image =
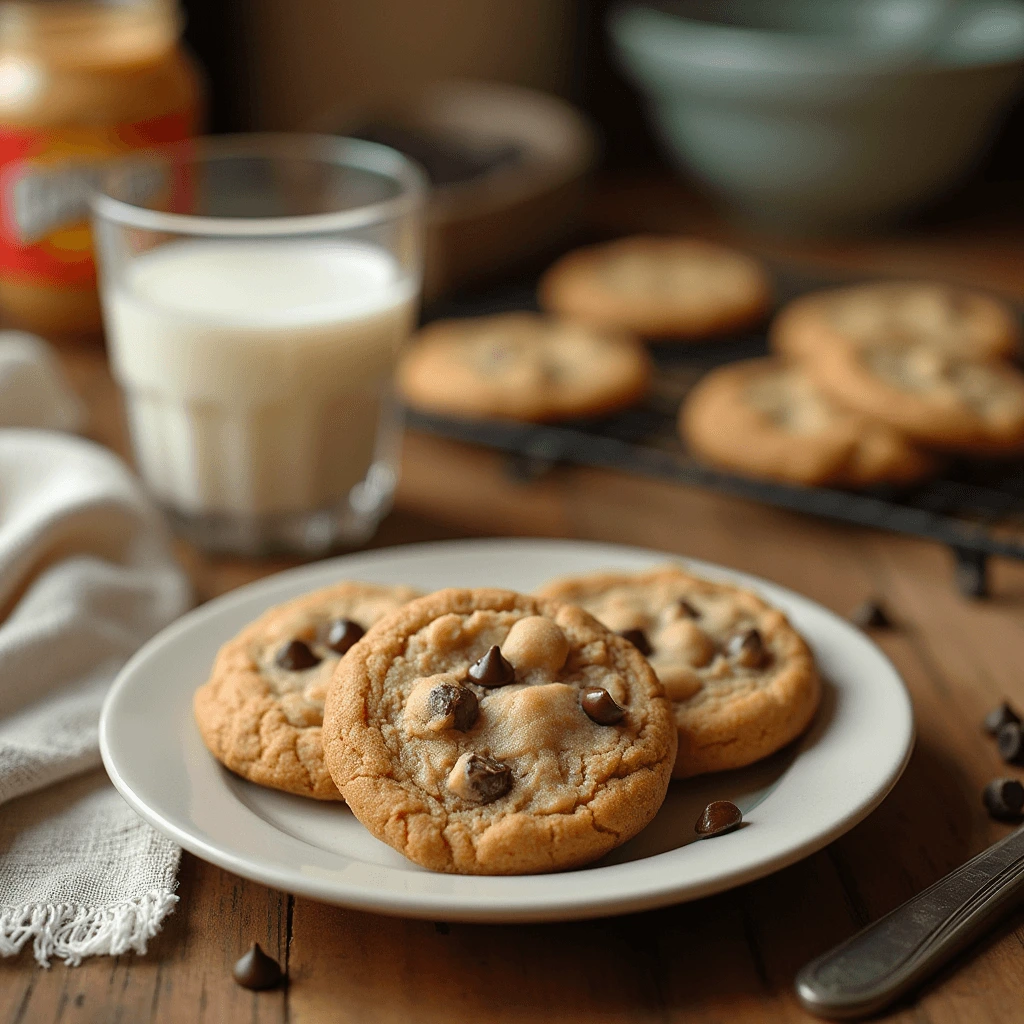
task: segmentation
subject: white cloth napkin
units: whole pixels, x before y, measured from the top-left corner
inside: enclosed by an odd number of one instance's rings
[[[14,955],[31,941],[37,961],[45,967],[54,956],[75,965],[88,955],[142,952],[176,902],[175,880],[180,850],[139,819],[98,769],[98,716],[104,695],[117,670],[146,639],[185,610],[191,598],[185,577],[174,561],[163,522],[126,466],[107,449],[59,431],[81,423],[82,407],[61,376],[57,362],[38,338],[0,331],[0,955]]]

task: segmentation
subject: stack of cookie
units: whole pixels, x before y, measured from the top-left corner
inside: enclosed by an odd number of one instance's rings
[[[207,746],[225,766],[255,783],[308,797],[344,801],[371,833],[426,868],[460,874],[518,874],[564,869],[589,863],[637,834],[658,813],[671,779],[743,766],[773,752],[805,730],[819,702],[819,681],[809,649],[780,613],[749,592],[668,567],[644,574],[604,574],[552,582],[532,596],[496,589],[448,589],[418,598],[412,589],[345,582],[272,609],[224,646],[195,701],[196,718]]]
[[[1012,311],[994,298],[964,289],[928,283],[883,282],[806,294],[783,308],[772,325],[769,339],[776,358],[729,364],[708,374],[689,395],[680,415],[680,431],[694,453],[711,462],[750,475],[810,485],[857,486],[878,483],[909,483],[927,476],[938,465],[936,454],[962,452],[987,455],[1024,452],[1024,376],[1010,361],[1019,346],[1019,325]]]
[[[397,385],[407,405],[425,412],[455,417],[507,419],[542,422],[602,416],[625,408],[644,398],[651,376],[651,362],[643,342],[686,341],[724,335],[758,324],[771,308],[771,292],[767,274],[756,260],[725,247],[696,239],[641,236],[576,250],[555,263],[539,282],[538,299],[545,314],[515,313],[437,322],[422,330],[400,364]]]

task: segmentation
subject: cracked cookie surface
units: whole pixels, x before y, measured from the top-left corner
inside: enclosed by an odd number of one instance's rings
[[[571,868],[592,861],[635,835],[653,818],[664,799],[675,754],[676,736],[671,707],[651,667],[631,644],[611,633],[580,608],[497,589],[449,589],[414,601],[381,621],[336,669],[325,708],[324,749],[330,772],[357,818],[375,835],[420,865],[434,870],[470,874],[522,874]]]
[[[629,637],[647,656],[672,702],[680,737],[673,775],[678,778],[742,767],[771,754],[801,734],[812,719],[820,698],[820,683],[810,650],[782,613],[751,592],[732,585],[702,579],[673,566],[640,573],[603,573],[554,580],[536,592],[541,596],[580,605],[613,630]]]
[[[195,717],[206,746],[228,769],[260,785],[323,800],[342,799],[324,763],[321,732],[325,691],[338,661],[377,620],[420,594],[412,588],[343,581],[272,608],[220,649],[208,681],[194,694]]]

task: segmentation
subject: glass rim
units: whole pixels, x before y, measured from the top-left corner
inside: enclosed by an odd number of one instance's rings
[[[345,165],[390,178],[399,184],[401,193],[391,198],[345,210],[324,213],[263,217],[229,217],[176,213],[150,209],[110,195],[105,179],[96,185],[89,200],[94,217],[129,227],[194,235],[224,237],[252,237],[326,233],[359,229],[400,218],[422,207],[429,188],[425,174],[416,163],[398,151],[382,144],[349,137],[306,133],[243,133],[218,136],[203,136],[136,152],[119,160],[111,167],[129,167],[134,163],[140,164],[149,156],[164,154],[170,158],[177,152],[190,154],[183,163],[198,165],[211,160],[235,157],[297,158],[319,163]]]

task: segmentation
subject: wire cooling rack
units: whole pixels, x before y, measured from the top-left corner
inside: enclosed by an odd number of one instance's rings
[[[957,585],[966,596],[985,597],[988,589],[988,560],[993,556],[1024,560],[1024,460],[956,458],[946,463],[940,475],[915,487],[879,487],[852,492],[755,480],[708,467],[687,454],[676,428],[678,409],[690,388],[710,369],[721,364],[767,354],[766,334],[753,333],[708,343],[652,346],[656,368],[652,389],[642,404],[612,416],[547,425],[494,421],[461,420],[408,411],[408,425],[414,429],[503,451],[509,455],[508,471],[521,478],[537,477],[562,462],[604,468],[684,483],[818,517],[924,538],[947,546],[953,552]],[[447,316],[469,316],[536,308],[534,284],[529,280],[461,295],[429,310],[427,320]],[[775,274],[780,302],[813,288],[839,283],[782,271]]]

